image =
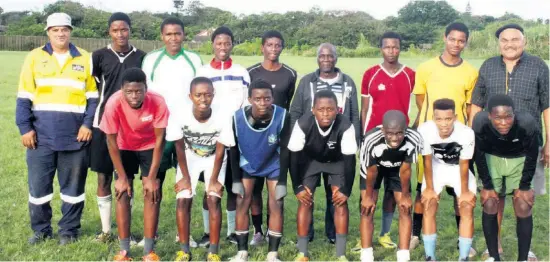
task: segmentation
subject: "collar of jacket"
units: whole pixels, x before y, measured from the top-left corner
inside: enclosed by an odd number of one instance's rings
[[[73,58],[76,57],[81,56],[81,54],[76,47],[71,43],[69,43],[69,50],[70,54]],[[42,49],[50,55],[54,54],[53,53],[53,49],[50,42],[48,42]]]
[[[343,85],[344,79],[344,75],[339,68],[335,67],[335,71],[337,74],[337,78],[338,78],[335,84],[338,83],[342,85]],[[323,83],[325,82],[321,80],[320,75],[320,69],[317,69],[314,74],[314,78],[312,78],[311,82],[314,82]]]
[[[210,63],[210,66],[215,69],[221,70],[222,68],[222,63],[223,65],[223,69],[229,69],[232,65],[232,60],[231,58],[227,58],[229,59],[225,61],[216,61],[215,58],[213,58]]]

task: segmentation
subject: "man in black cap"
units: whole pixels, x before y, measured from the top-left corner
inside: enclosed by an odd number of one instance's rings
[[[487,107],[487,101],[496,94],[506,94],[511,98],[516,107],[516,111],[528,113],[535,119],[539,134],[537,142],[540,150],[533,182],[536,195],[546,194],[544,167],[548,167],[550,158],[548,143],[544,144],[542,135],[546,135],[546,142],[550,137],[549,128],[550,130],[549,91],[549,68],[541,58],[530,55],[524,51],[526,42],[522,27],[516,24],[507,24],[498,29],[495,34],[499,41],[500,55],[486,60],[480,68],[479,75],[472,97],[472,105],[469,120],[470,127],[475,115]],[[499,236],[505,197],[501,195],[499,201],[498,214]],[[545,132],[541,130],[542,123],[541,114],[544,118]],[[533,253],[529,251],[529,259],[537,259]],[[499,252],[502,253],[502,248],[499,237]],[[487,249],[483,255],[488,256]]]

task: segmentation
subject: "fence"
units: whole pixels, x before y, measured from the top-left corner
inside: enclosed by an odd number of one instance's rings
[[[0,50],[15,51],[29,51],[45,44],[49,39],[45,36],[12,36],[0,35]],[[91,52],[106,46],[111,43],[110,39],[79,38],[74,38],[71,38],[71,42],[77,46]],[[141,50],[148,52],[163,47],[164,45],[163,41],[148,40],[141,40],[131,39],[130,41],[132,45]],[[191,48],[198,47],[199,43],[194,43],[190,42],[185,44]]]

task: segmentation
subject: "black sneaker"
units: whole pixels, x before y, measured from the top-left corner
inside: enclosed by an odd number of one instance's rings
[[[228,237],[227,235],[226,241],[230,241],[228,242],[235,244],[239,243],[237,241],[236,235],[237,234],[234,233],[230,234]]]
[[[53,237],[51,233],[49,233],[35,232],[28,240],[28,244],[33,245],[40,243],[48,239],[52,239]]]
[[[335,243],[335,239],[331,238],[328,238],[328,241],[329,243],[334,245]]]
[[[60,235],[59,245],[63,246],[69,244],[70,244],[77,241],[79,239],[75,236],[69,235]]]
[[[204,248],[208,248],[210,244],[209,234],[206,234],[206,232],[198,242],[198,246]]]

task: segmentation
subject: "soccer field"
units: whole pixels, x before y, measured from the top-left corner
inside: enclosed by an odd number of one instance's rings
[[[0,181],[0,210],[4,210],[0,219],[0,260],[112,260],[113,256],[119,249],[118,242],[114,241],[108,244],[97,243],[93,241],[96,232],[100,230],[100,221],[96,198],[97,175],[90,171],[86,187],[86,204],[82,219],[81,237],[78,242],[62,247],[57,244],[58,239],[34,246],[27,245],[27,239],[32,233],[30,227],[28,209],[28,193],[25,154],[15,122],[15,105],[18,81],[21,66],[26,52],[0,52],[0,113],[0,173],[2,177]],[[156,250],[162,260],[173,260],[180,245],[174,242],[176,233],[175,212],[175,196],[173,189],[175,172],[173,168],[168,174],[163,188],[164,192],[159,227],[160,239],[157,243]],[[455,260],[459,257],[456,249],[457,235],[452,199],[443,192],[438,217],[438,234],[437,255],[439,260]],[[549,196],[537,197],[533,211],[534,227],[531,248],[541,261],[549,261]],[[325,203],[323,190],[317,190],[314,215],[315,221],[315,241],[309,245],[312,260],[335,260],[335,247],[327,242],[324,233],[324,219]],[[285,206],[284,235],[279,253],[281,260],[293,260],[298,251],[295,246],[296,238],[296,218],[297,202],[289,185]],[[516,260],[517,254],[516,224],[510,197],[508,198],[503,222],[502,237],[504,252],[503,260]],[[358,260],[360,255],[349,252],[359,238],[359,193],[357,176],[353,192],[349,202],[350,216],[347,257],[351,260]],[[351,75],[359,89],[363,71],[382,60],[378,59],[356,58],[340,58],[337,65],[345,73]],[[141,238],[143,231],[143,206],[141,184],[136,179],[135,203],[133,211],[132,228],[133,234]],[[297,70],[300,76],[310,73],[318,67],[314,57],[299,57],[283,56],[282,61]],[[376,260],[396,260],[395,250],[384,249],[375,242],[379,233],[381,210],[381,200],[376,213],[374,246]],[[481,252],[486,249],[481,224],[481,209],[479,203],[475,210],[475,226],[474,247],[480,254],[473,260],[479,260]],[[191,223],[192,234],[197,241],[202,235],[202,200],[193,202],[193,211]],[[225,242],[225,214],[223,214],[222,237],[220,252],[222,259],[227,260],[236,253],[236,246]],[[59,188],[55,183],[53,204],[53,221],[54,233],[61,215],[60,209]],[[250,260],[265,260],[268,246],[250,247]],[[247,67],[262,60],[261,57],[234,57],[235,62]],[[424,260],[423,245],[411,252],[411,260]],[[205,260],[207,250],[199,248],[192,250],[194,260]],[[428,58],[404,59],[400,61],[413,68]],[[397,213],[391,228],[392,239],[397,243]],[[142,249],[134,247],[131,252],[135,260],[140,260]],[[469,60],[476,67],[481,66],[482,60]],[[411,118],[416,116],[416,110],[414,105],[411,109]],[[203,63],[209,62],[211,57],[203,56]],[[113,217],[113,232],[117,231]],[[199,192],[203,192],[203,187],[200,183]],[[221,208],[225,211],[225,200]],[[415,177],[411,184],[416,185]]]

